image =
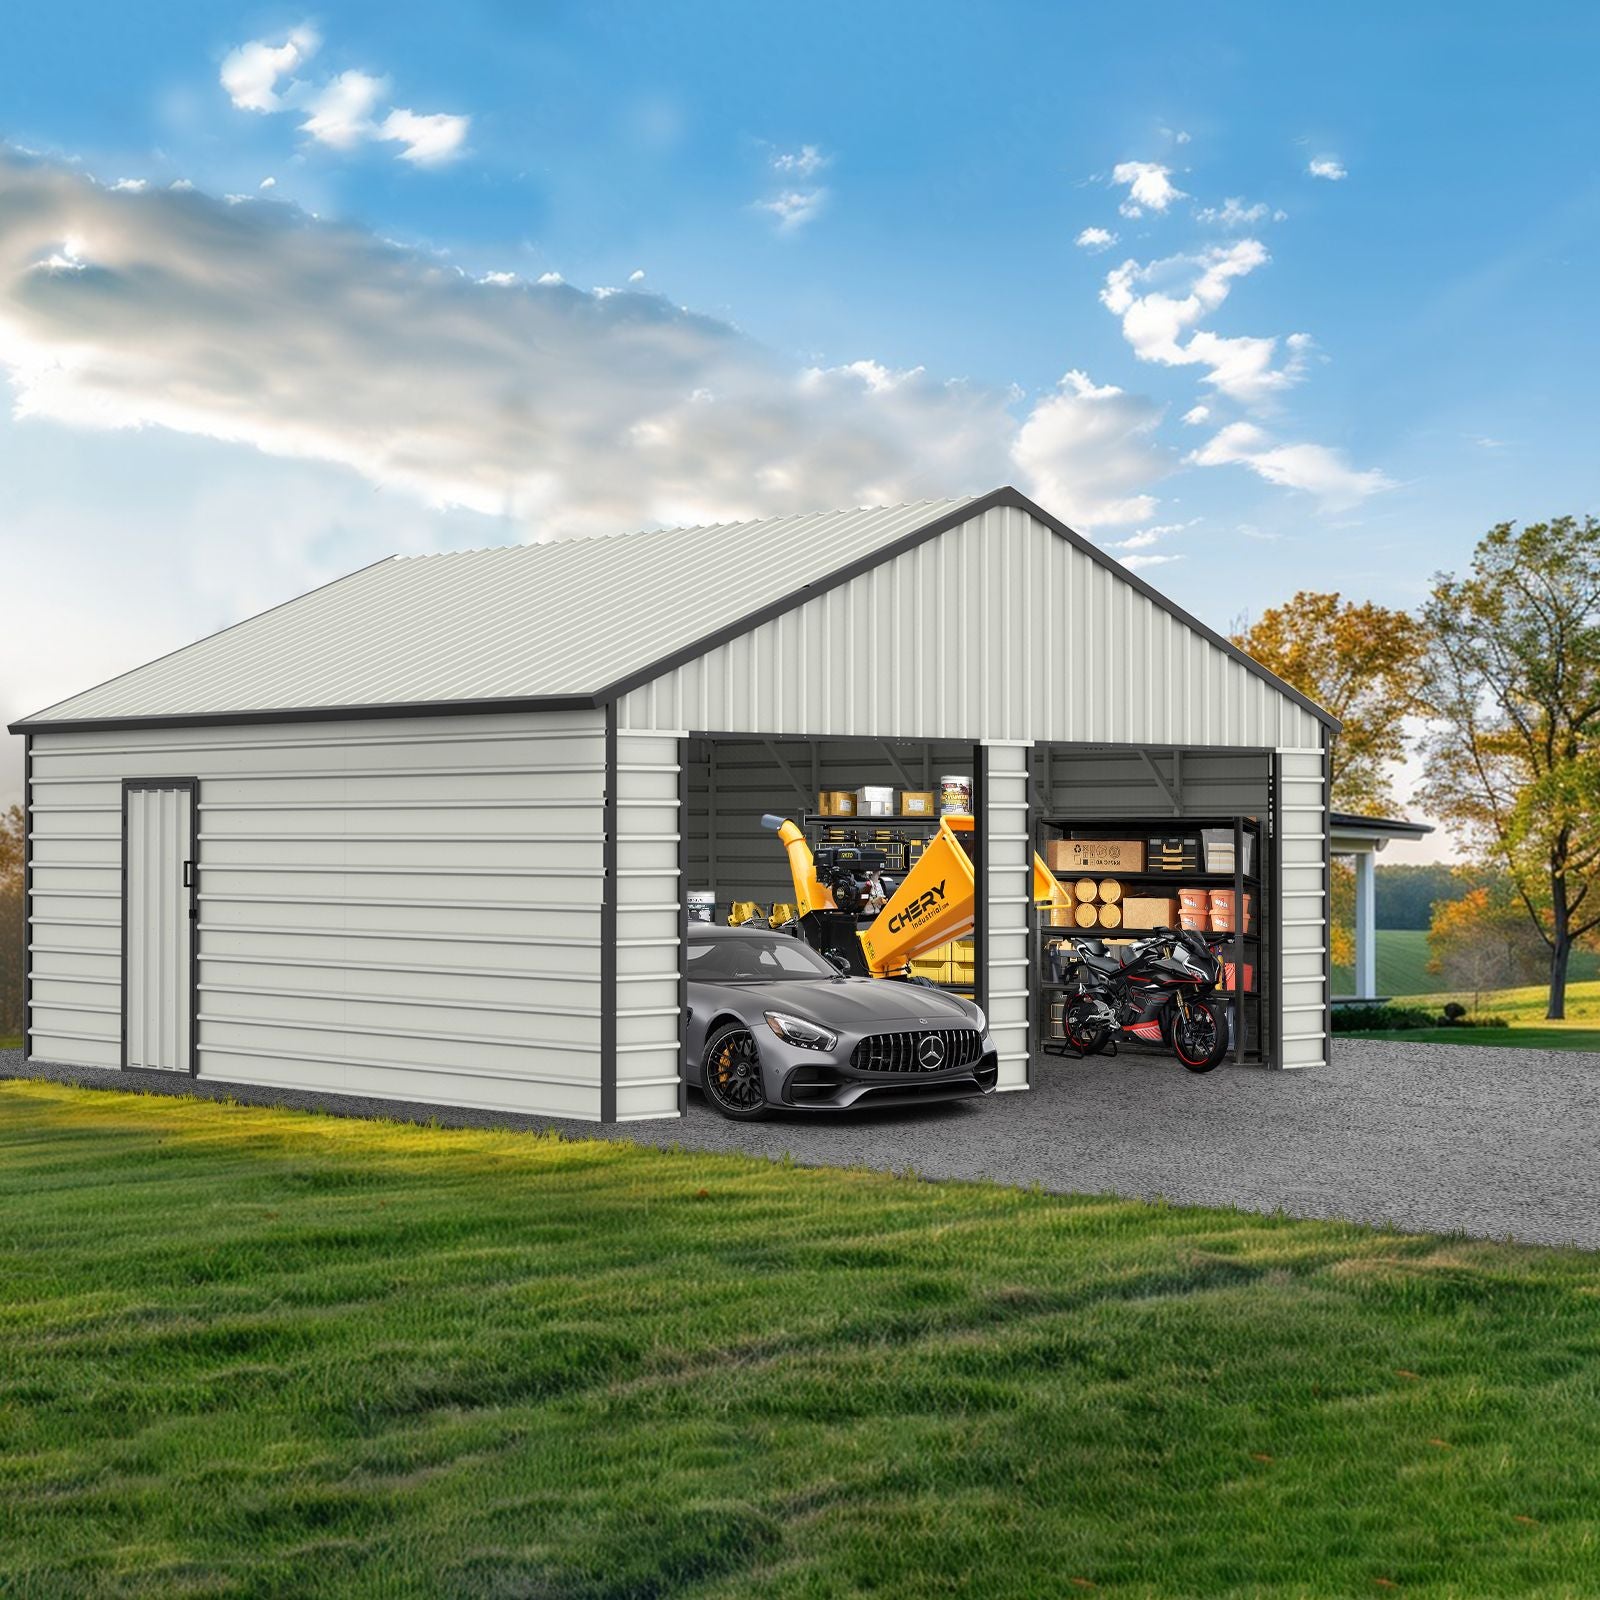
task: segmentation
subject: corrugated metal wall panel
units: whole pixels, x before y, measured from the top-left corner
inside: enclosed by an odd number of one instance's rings
[[[1008,739],[1299,748],[1316,747],[1321,726],[1314,716],[1019,508],[995,508],[626,695],[619,706],[619,727],[953,740]]]
[[[986,983],[982,993],[999,1059],[997,1086],[1001,1091],[1028,1087],[1030,1004],[1030,949],[1032,914],[1032,846],[1028,792],[1031,747],[1020,744],[990,744],[985,747],[986,771],[982,798],[980,868],[984,906],[982,940],[986,955]]]
[[[619,734],[617,756],[618,963],[615,994],[616,1117],[619,1121],[678,1116],[682,1014],[679,985],[682,888],[679,879],[679,739],[673,735]]]
[[[599,1116],[601,820],[605,736],[600,712],[563,712],[322,724],[34,734],[33,1054],[74,1064],[117,1065],[120,1033],[120,808],[123,777],[192,776],[200,778],[200,1072],[205,1078],[577,1117]]]
[[[1328,908],[1326,886],[1325,754],[1318,740],[1315,747],[1283,751],[1279,756],[1281,780],[1280,893],[1282,969],[1282,1065],[1289,1067],[1317,1066],[1327,1061],[1329,1041],[1326,976],[1328,937]]]

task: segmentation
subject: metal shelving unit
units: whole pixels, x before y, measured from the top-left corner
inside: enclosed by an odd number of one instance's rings
[[[1035,819],[1041,854],[1049,836],[1118,839],[1134,835],[1195,836],[1201,852],[1199,868],[1094,874],[1142,888],[1165,885],[1175,893],[1182,888],[1231,888],[1234,893],[1234,931],[1216,936],[1229,942],[1234,984],[1219,990],[1231,1008],[1233,1039],[1231,1059],[1236,1064],[1265,1064],[1270,1052],[1270,1009],[1264,1003],[1270,991],[1273,945],[1269,915],[1269,832],[1260,818],[1239,814],[1220,816],[1164,816],[1103,819],[1044,815]],[[1049,912],[1036,909],[1033,957],[1034,983],[1042,1002],[1034,1008],[1034,1051],[1043,1052],[1049,1044],[1048,996],[1073,987],[1046,977],[1045,941],[1052,936],[1095,938],[1109,943],[1144,936],[1152,930],[1093,927],[1057,927],[1048,922]],[[1232,829],[1234,871],[1205,872],[1202,829]],[[1253,896],[1253,930],[1244,931],[1244,897],[1247,892]],[[1245,840],[1251,840],[1253,872],[1243,871]],[[1254,969],[1254,987],[1244,987],[1247,960]]]

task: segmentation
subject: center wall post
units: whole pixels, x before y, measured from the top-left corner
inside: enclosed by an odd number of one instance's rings
[[[1020,741],[985,741],[981,748],[983,772],[979,801],[982,845],[979,864],[983,938],[978,952],[986,967],[982,996],[999,1057],[998,1090],[1015,1090],[1029,1087],[1029,957],[1032,911],[1032,845],[1028,791],[1031,743]]]

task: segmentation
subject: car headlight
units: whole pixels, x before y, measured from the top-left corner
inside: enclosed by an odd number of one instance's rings
[[[769,1011],[764,1013],[767,1024],[778,1037],[793,1045],[821,1051],[830,1051],[836,1047],[838,1039],[836,1034],[817,1024],[790,1014]]]
[[[987,1020],[986,1015],[982,1008],[974,1004],[974,1010],[976,1014],[976,1020],[978,1031],[982,1034],[987,1032]]]

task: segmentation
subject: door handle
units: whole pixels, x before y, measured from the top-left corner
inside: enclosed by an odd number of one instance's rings
[[[185,859],[182,866],[182,887],[187,888],[193,887],[193,873],[194,861]]]

